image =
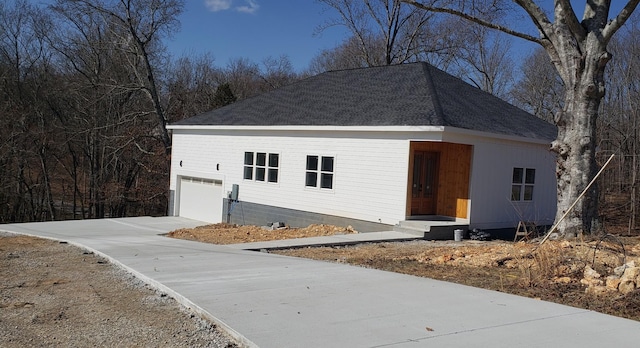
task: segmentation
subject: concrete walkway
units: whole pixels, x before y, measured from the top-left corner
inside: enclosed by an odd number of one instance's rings
[[[248,346],[271,347],[578,347],[635,347],[640,341],[640,323],[576,308],[433,280],[352,266],[307,260],[181,240],[170,239],[159,235],[180,227],[191,227],[201,224],[195,221],[172,217],[156,218],[132,218],[0,225],[0,230],[62,240],[88,248],[107,257],[202,313],[212,316]]]
[[[277,240],[226,245],[226,247],[243,250],[247,250],[258,251],[264,249],[277,249],[308,246],[341,245],[349,245],[369,242],[388,241],[406,241],[422,239],[414,234],[405,233],[393,231],[386,231],[384,232],[372,232],[353,234],[344,234],[329,236],[303,238],[295,239]]]

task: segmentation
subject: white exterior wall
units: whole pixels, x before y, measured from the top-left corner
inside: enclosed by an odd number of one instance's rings
[[[176,191],[175,197],[179,197],[178,176],[204,177],[223,181],[223,195],[230,191],[232,184],[239,184],[239,200],[249,202],[388,224],[395,224],[405,219],[405,211],[408,173],[409,141],[393,133],[373,132],[334,132],[332,137],[321,137],[319,132],[285,131],[228,131],[204,130],[196,131],[177,129],[173,131],[173,146],[170,189]],[[243,180],[244,151],[278,153],[280,158],[278,183],[259,182]],[[333,190],[305,188],[306,155],[333,156],[335,160]]]
[[[541,225],[553,223],[556,207],[555,157],[548,150],[549,144],[524,142],[515,138],[494,138],[478,132],[452,129],[380,132],[376,131],[312,130],[202,130],[174,129],[173,134],[173,146],[170,189],[175,191],[175,212],[178,212],[180,192],[178,176],[189,176],[223,181],[222,200],[235,184],[239,184],[239,200],[242,201],[394,225],[405,218],[410,141],[441,141],[473,145],[468,212],[470,227],[485,229],[514,227],[521,218]],[[280,162],[278,183],[259,182],[243,180],[244,151],[255,152],[278,153]],[[335,158],[333,191],[305,187],[306,155],[331,156]],[[510,201],[513,167],[536,168],[533,201],[515,202]]]
[[[472,144],[473,148],[472,165],[470,185],[470,228],[486,229],[491,228],[514,228],[521,219],[534,222],[538,225],[550,225],[554,221],[556,209],[556,192],[555,157],[549,150],[549,144],[542,144],[526,143],[521,141],[473,136],[465,136],[455,135],[445,137],[444,141]],[[514,167],[535,169],[535,180],[532,201],[511,201],[512,176]]]

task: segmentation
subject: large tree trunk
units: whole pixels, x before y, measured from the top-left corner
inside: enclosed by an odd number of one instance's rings
[[[594,184],[579,201],[578,198],[599,170],[595,160],[596,150],[596,123],[600,103],[604,95],[604,70],[610,56],[605,47],[593,33],[578,47],[571,38],[563,45],[557,45],[558,55],[552,55],[556,62],[562,61],[559,70],[565,84],[565,103],[555,120],[558,127],[558,137],[552,144],[552,150],[557,153],[557,187],[558,193],[556,221],[560,232],[564,237],[572,237],[582,233],[591,233],[593,224],[598,217],[598,187]],[[577,200],[575,207],[561,222],[560,219]]]
[[[595,160],[595,141],[591,141],[595,136],[595,120],[597,116],[591,110],[599,104],[597,100],[582,100],[574,101],[572,106],[566,107],[561,112],[561,119],[576,119],[571,121],[563,122],[558,124],[558,137],[553,143],[552,148],[557,154],[557,204],[556,223],[566,213],[569,208],[577,199],[597,172],[597,166]],[[598,192],[597,185],[593,185],[585,195],[578,201],[573,209],[558,226],[558,230],[568,238],[582,233],[590,233],[593,220],[597,217],[597,211]],[[572,103],[571,99],[565,102]]]

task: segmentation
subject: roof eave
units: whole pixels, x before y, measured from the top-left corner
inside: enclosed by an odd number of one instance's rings
[[[170,125],[166,128],[172,130],[216,130],[239,131],[303,131],[348,132],[439,132],[449,134],[454,134],[512,141],[532,143],[544,145],[549,145],[553,139],[545,139],[495,133],[482,131],[472,130],[448,126],[428,126],[424,125],[420,126],[327,126],[288,125],[264,126],[210,125]]]
[[[442,127],[444,128],[443,132],[450,134],[458,134],[463,135],[497,139],[511,141],[531,143],[543,145],[550,145],[553,139],[548,139],[536,138],[514,135],[510,135],[488,132],[473,130],[466,129],[455,127]]]
[[[340,126],[326,125],[320,126],[298,125],[253,126],[221,125],[170,125],[166,127],[171,130],[226,130],[249,131],[322,131],[375,132],[442,132],[445,126]]]

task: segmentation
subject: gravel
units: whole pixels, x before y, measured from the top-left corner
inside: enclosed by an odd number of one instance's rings
[[[0,328],[0,347],[79,347],[98,346],[121,347],[237,347],[236,343],[220,328],[179,303],[166,294],[158,291],[124,270],[85,250],[63,243],[43,239],[0,233]]]

